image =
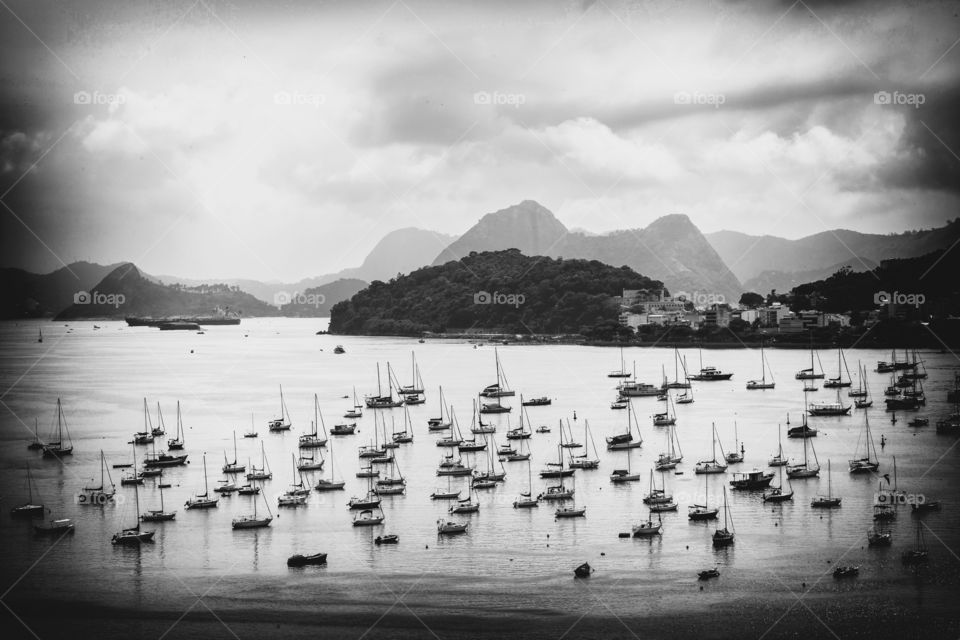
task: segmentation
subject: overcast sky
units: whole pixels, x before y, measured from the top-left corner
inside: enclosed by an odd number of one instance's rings
[[[246,277],[291,280],[357,265],[386,231],[411,226],[460,234],[484,214],[527,199],[538,200],[569,227],[596,232],[645,226],[661,215],[686,212],[704,232],[726,229],[796,238],[836,227],[883,233],[940,225],[959,214],[960,5],[943,2],[583,2],[283,2],[213,1],[126,2],[3,0],[0,11],[0,193],[4,264],[45,272],[75,260],[134,262],[149,273],[201,277]]]

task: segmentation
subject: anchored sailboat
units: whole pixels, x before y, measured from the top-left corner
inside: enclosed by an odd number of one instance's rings
[[[811,507],[818,508],[831,508],[840,507],[842,499],[839,497],[834,497],[832,494],[832,482],[831,463],[828,458],[828,492],[826,496],[819,495],[814,498],[811,503]]]
[[[715,425],[716,423],[712,424],[713,436],[712,441],[713,451],[711,460],[702,460],[697,462],[695,468],[695,474],[714,474],[725,473],[727,469],[727,465],[718,461],[716,455],[717,442],[718,438]],[[722,445],[721,447],[721,455],[723,455]]]
[[[283,396],[282,385],[280,385],[280,392],[281,412],[279,417],[268,421],[268,427],[271,432],[289,431],[292,427],[292,421],[287,410]]]
[[[854,458],[848,461],[849,469],[849,473],[875,473],[879,468],[879,462],[876,456],[875,446],[871,435],[868,414],[869,413],[865,412],[864,432],[858,440],[857,447],[855,451]],[[861,439],[864,441],[864,455],[858,458]]]
[[[727,500],[726,488],[724,486],[724,502],[723,506],[724,518],[724,526],[721,530],[719,526],[714,533],[712,540],[713,546],[718,548],[732,545],[734,541],[733,521],[730,515]]]
[[[758,390],[771,389],[775,388],[775,383],[772,370],[770,370],[771,378],[769,382],[766,379],[766,373],[768,368],[764,350],[763,340],[761,338],[761,357],[762,375],[761,380],[751,380],[747,382],[746,387],[747,390]]]
[[[124,529],[113,535],[111,542],[115,545],[137,545],[153,541],[155,531],[142,531],[140,527],[139,504],[139,489],[137,485],[134,485],[135,495],[135,514],[136,522],[135,526]]]
[[[202,509],[217,508],[219,499],[210,497],[209,495],[206,459],[205,455],[203,456],[204,478],[204,492],[186,501],[185,506],[188,509]]]
[[[311,433],[299,435],[298,444],[298,448],[318,448],[326,446],[328,440],[325,425],[319,407],[318,397],[316,393],[314,395],[314,408],[315,418],[311,425]],[[322,436],[317,430],[322,426]]]
[[[27,463],[26,470],[26,478],[29,498],[27,502],[12,508],[10,513],[14,517],[42,517],[44,513],[44,505],[41,503],[34,503],[33,496],[33,481],[30,467]]]
[[[43,445],[43,457],[56,458],[73,454],[73,447],[66,424],[61,402],[58,396],[56,410],[57,422],[56,439]]]

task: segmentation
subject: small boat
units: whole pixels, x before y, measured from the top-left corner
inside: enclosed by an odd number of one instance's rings
[[[631,529],[632,537],[651,537],[657,535],[662,535],[662,521],[658,514],[658,520],[656,523],[649,518],[645,521],[633,526]]]
[[[185,443],[180,404],[178,400],[177,407],[177,425],[175,437],[171,439],[168,439],[167,444],[168,450],[183,450]],[[159,403],[158,405],[158,413],[159,411]]]
[[[854,454],[854,458],[848,461],[849,468],[849,472],[853,474],[876,473],[879,468],[879,462],[876,456],[875,446],[871,436],[868,413],[864,413],[865,424],[864,439],[864,455],[859,458],[859,438],[858,441],[858,447]]]
[[[779,486],[771,488],[769,491],[765,491],[762,496],[763,503],[771,502],[776,503],[792,501],[794,493],[788,479],[788,489],[785,490],[783,486],[783,466],[777,468],[779,479]]]
[[[852,381],[843,352],[842,348],[838,348],[838,373],[837,377],[829,379],[824,382],[824,388],[846,388],[852,386]],[[843,374],[845,370],[847,374],[847,377],[844,381]]]
[[[547,397],[539,397],[537,398],[532,398],[525,401],[521,401],[522,406],[546,406],[552,404],[552,400]]]
[[[621,450],[640,447],[644,443],[636,419],[632,410],[632,403],[628,403],[627,416],[627,428],[625,432],[606,437],[607,450]],[[637,440],[634,440],[633,429],[636,428],[637,436]]]
[[[339,345],[336,345],[333,351],[334,354],[344,354],[345,350],[343,346],[338,344]]]
[[[317,483],[314,487],[318,492],[343,490],[345,486],[345,482],[342,480],[336,480],[334,473],[333,441],[332,440],[329,444],[330,475],[329,479],[323,478],[318,479]]]
[[[735,489],[742,490],[756,490],[768,488],[773,478],[774,474],[755,469],[746,473],[735,473],[729,484]]]
[[[580,578],[586,578],[590,576],[595,570],[588,564],[590,563],[585,562],[574,569],[575,577]]]
[[[837,566],[833,572],[833,576],[835,579],[839,579],[855,577],[858,575],[860,567],[858,566]]]
[[[265,456],[265,450],[263,442],[261,440],[261,467],[259,468],[251,465],[250,471],[245,476],[248,481],[262,481],[272,479],[272,471],[270,470],[268,462]]]
[[[513,503],[513,508],[534,508],[539,506],[539,496],[536,498],[532,497],[532,467],[528,458],[528,485],[527,490],[520,493]]]
[[[631,377],[631,373],[625,370],[625,362],[623,356],[623,351],[622,346],[620,350],[621,360],[621,366],[620,370],[615,370],[608,373],[607,376],[609,378],[627,378]]]
[[[133,445],[133,461],[131,465],[131,471],[123,474],[121,477],[121,486],[141,485],[144,483],[145,479],[143,475],[137,472],[136,467],[136,447]]]
[[[705,499],[703,505],[693,504],[688,507],[688,519],[694,521],[702,521],[715,519],[720,511],[716,508],[709,508],[708,503],[709,494],[708,487],[709,475],[705,475]]]
[[[464,499],[459,499],[455,505],[451,506],[447,511],[451,514],[455,514],[474,513],[479,512],[480,507],[479,503],[473,499],[473,492]]]
[[[911,427],[924,427],[929,425],[929,418],[925,417],[916,417],[911,420],[907,423]]]
[[[499,360],[498,352],[495,348],[495,358],[497,383],[486,386],[480,393],[480,395],[487,398],[513,397],[516,392],[510,389]]]
[[[713,578],[717,578],[721,575],[717,568],[711,568],[713,569],[703,570],[698,572],[698,580],[705,581]]]
[[[338,436],[349,435],[353,435],[355,432],[357,427],[356,423],[335,424],[330,430],[330,434]]]
[[[53,519],[41,524],[34,525],[34,531],[39,535],[61,535],[75,532],[75,526],[72,520],[67,518],[63,519]]]
[[[221,495],[229,496],[238,491],[238,488],[236,484],[227,480],[218,480],[218,486],[213,491]]]
[[[911,509],[913,513],[920,514],[926,512],[940,511],[942,507],[942,503],[939,501],[932,501],[926,500],[922,502],[915,502],[911,504]]]
[[[175,519],[176,511],[167,512],[164,507],[163,492],[163,487],[162,484],[159,488],[160,496],[160,510],[149,510],[140,516],[140,521],[147,522],[170,521]]]
[[[269,420],[267,424],[270,432],[278,432],[289,431],[292,427],[292,422],[285,404],[282,389],[282,385],[280,385],[281,412],[279,417]]]
[[[618,410],[627,409],[628,405],[628,401],[624,400],[617,400],[612,402],[610,406],[610,410]]]
[[[732,378],[733,373],[726,373],[712,366],[702,366],[702,348],[700,354],[701,369],[700,369],[699,373],[688,377],[689,380],[700,381],[719,381],[728,380]]]
[[[396,534],[386,534],[384,535],[380,535],[375,538],[374,543],[379,546],[385,544],[399,544],[399,536]]]
[[[382,524],[384,520],[384,516],[381,510],[377,515],[373,510],[366,509],[361,511],[353,518],[352,525],[356,527],[361,526],[376,526]]]
[[[802,464],[792,465],[787,465],[787,476],[791,479],[800,479],[818,477],[820,468],[815,449],[813,445],[813,441],[809,439],[804,439],[804,458]],[[811,465],[809,461],[808,450],[812,451],[814,463]]]
[[[545,491],[538,495],[538,500],[551,501],[562,501],[572,499],[575,492],[574,488],[566,488],[562,481],[561,484],[548,486]]]
[[[34,437],[33,441],[28,444],[27,448],[30,450],[42,450],[45,445],[39,438],[38,421],[36,417],[35,418]]]
[[[768,460],[768,466],[773,467],[785,466],[789,464],[789,460],[784,456],[782,447],[781,432],[782,434],[781,427],[778,423],[778,450],[776,454]]]
[[[444,522],[442,519],[437,521],[437,527],[438,535],[453,535],[466,533],[469,525],[467,522],[460,523],[449,521]]]
[[[536,429],[537,434],[538,433],[550,433],[551,431],[550,427],[545,425],[542,425]]]
[[[433,418],[429,418],[427,422],[428,427],[428,431],[442,431],[450,429],[452,425],[452,420],[448,411],[445,414],[446,408],[446,404],[442,386],[439,387],[440,409],[440,416]]]
[[[615,484],[621,484],[629,482],[635,482],[640,480],[640,474],[632,472],[631,463],[631,450],[627,450],[627,469],[614,469],[610,476],[610,481]],[[651,472],[651,482],[652,480],[652,470]]]
[[[402,395],[397,399],[394,398],[393,389],[394,378],[390,364],[387,362],[388,382],[388,395],[383,397],[382,392],[380,370],[379,363],[377,363],[378,390],[376,395],[372,395],[366,396],[364,401],[367,408],[372,409],[389,409],[401,406],[405,403]]]
[[[562,518],[568,518],[585,517],[585,513],[586,507],[566,506],[560,506],[555,511],[555,518],[559,519]]]
[[[90,486],[84,486],[76,499],[78,504],[87,505],[103,506],[109,502],[113,501],[115,496],[116,490],[108,469],[103,451],[100,451],[101,469],[101,480],[99,486],[94,487]],[[109,481],[109,489],[106,488]]]
[[[875,546],[890,546],[892,541],[892,534],[888,531],[884,531],[876,529],[871,529],[867,534],[868,546],[874,547]]]
[[[741,463],[744,459],[745,449],[743,443],[739,441],[736,420],[735,422],[735,443],[733,451],[724,455],[725,461],[729,464]],[[737,452],[737,446],[738,442],[740,446]]]
[[[819,354],[815,352],[813,345],[813,336],[811,332],[810,343],[810,367],[799,371],[795,376],[795,379],[800,380],[808,380],[823,379],[825,376],[822,365],[820,362]],[[816,354],[817,363],[820,363],[820,373],[816,372],[814,365],[814,358]]]
[[[672,426],[676,424],[676,416],[672,404],[672,400],[667,392],[664,397],[665,407],[665,411],[653,415],[653,426],[659,427],[662,426]]]
[[[600,463],[595,442],[592,435],[589,425],[589,420],[584,420],[585,438],[585,442],[584,453],[580,454],[571,455],[569,463],[570,467],[576,469],[597,469]],[[526,453],[526,459],[529,459],[529,453]],[[589,452],[592,446],[593,453]]]
[[[353,419],[362,417],[362,405],[358,401],[356,393],[356,389],[354,386],[353,391],[353,407],[344,413],[343,416],[344,418]]]
[[[261,491],[259,486],[256,486],[250,483],[248,483],[239,487],[237,491],[238,495],[258,495]]]
[[[419,368],[416,361],[415,352],[411,351],[411,384],[402,386],[398,385],[400,394],[406,397],[409,404],[409,397],[412,396],[415,400],[414,404],[421,404],[425,401],[419,397],[424,394],[424,386],[421,377]]]
[[[327,553],[316,553],[318,554],[307,555],[297,554],[292,556],[287,559],[287,567],[300,567],[310,565],[323,565],[327,564]]]

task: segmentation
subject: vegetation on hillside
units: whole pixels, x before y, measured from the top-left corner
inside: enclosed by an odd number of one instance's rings
[[[620,309],[614,297],[621,295],[623,289],[659,290],[663,284],[638,274],[628,267],[613,267],[597,261],[557,259],[525,256],[515,249],[493,252],[472,252],[461,260],[421,269],[387,282],[375,281],[350,299],[336,304],[331,311],[330,333],[346,334],[393,335],[416,335],[430,331],[484,330],[523,334],[532,333],[594,333],[598,327],[602,332],[616,324]]]

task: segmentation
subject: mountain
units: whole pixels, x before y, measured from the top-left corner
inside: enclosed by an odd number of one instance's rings
[[[122,318],[126,316],[146,316],[159,317],[185,315],[207,315],[220,308],[245,316],[266,316],[277,315],[276,309],[233,286],[222,284],[187,287],[179,284],[167,285],[159,284],[146,277],[131,263],[125,263],[116,268],[90,289],[85,298],[75,302],[61,311],[55,319],[98,318]]]
[[[743,283],[744,291],[766,294],[772,291],[783,292],[789,291],[794,287],[806,283],[822,280],[827,278],[843,268],[848,268],[853,272],[863,272],[877,268],[878,263],[868,259],[862,258],[835,264],[825,268],[819,268],[806,271],[799,271],[789,272],[774,270],[767,270]]]
[[[617,325],[620,309],[616,297],[625,289],[659,290],[663,283],[643,276],[626,267],[614,267],[595,261],[524,256],[517,248],[494,252],[470,253],[459,260],[420,269],[386,283],[378,280],[351,298],[335,305],[331,311],[330,332],[341,334],[386,335],[417,335],[427,331],[479,329],[512,333],[586,333],[601,325]]]
[[[861,270],[869,269],[871,264],[894,258],[918,257],[951,246],[960,239],[960,217],[939,228],[884,235],[864,233],[843,229],[822,232],[795,240],[790,240],[774,236],[756,236],[733,231],[723,231],[707,234],[706,238],[723,260],[741,281],[748,281],[766,271],[774,270],[786,273],[815,271],[826,265],[846,264]],[[746,290],[756,290],[755,286]]]
[[[289,302],[284,302],[280,308],[280,315],[287,317],[328,317],[332,306],[340,301],[348,299],[367,286],[367,282],[357,279],[340,279],[330,283],[316,287],[308,288],[291,297]]]
[[[55,314],[73,303],[75,294],[90,290],[118,265],[103,265],[86,262],[76,262],[48,274],[37,274],[14,268],[0,268],[0,318],[7,319],[50,316]]]
[[[303,293],[311,289],[329,284],[339,280],[358,280],[369,282],[376,280],[388,280],[400,273],[407,273],[425,265],[430,256],[456,239],[455,236],[409,227],[387,233],[373,248],[359,267],[347,268],[337,272],[303,279],[297,282],[289,283],[274,281],[267,282],[247,279],[226,279],[221,282],[235,286],[270,304],[277,304],[298,292]],[[157,281],[165,283],[178,283],[190,286],[196,286],[211,282],[211,280],[191,279],[174,276],[156,276]],[[341,299],[333,290],[327,294],[328,302],[332,305]]]
[[[645,228],[619,231],[600,235],[569,231],[549,210],[535,202],[528,200],[502,210],[488,214],[442,252],[434,261],[435,265],[458,259],[472,251],[494,251],[515,247],[525,254],[595,260],[612,265],[626,265],[637,272],[662,281],[672,293],[720,294],[731,302],[736,302],[742,290],[740,283],[699,230],[685,214],[675,214],[661,217]]]

